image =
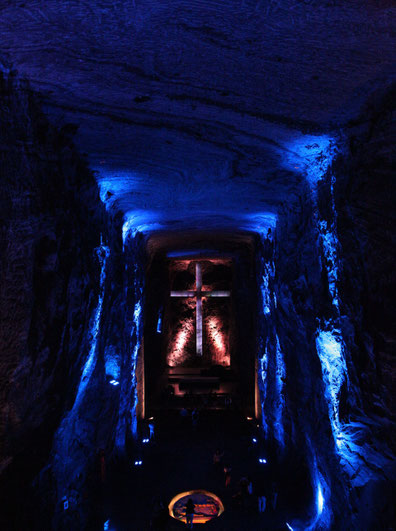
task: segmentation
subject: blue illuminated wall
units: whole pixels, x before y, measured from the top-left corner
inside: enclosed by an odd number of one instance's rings
[[[341,424],[339,412],[339,397],[342,386],[348,384],[348,372],[342,333],[334,327],[339,310],[338,278],[339,252],[336,230],[336,215],[333,196],[333,182],[329,188],[330,206],[324,217],[318,206],[321,181],[331,167],[333,157],[338,152],[335,139],[325,136],[301,138],[290,145],[289,158],[285,158],[285,165],[306,175],[306,184],[301,191],[305,207],[294,204],[286,205],[273,234],[260,233],[259,249],[258,278],[261,295],[258,365],[259,369],[258,381],[261,399],[263,431],[268,441],[274,441],[280,459],[287,456],[291,446],[296,445],[305,449],[304,458],[310,471],[313,498],[305,520],[288,521],[289,529],[330,529],[332,525],[334,496],[331,490],[335,470],[328,453],[331,449],[331,442],[326,440],[326,426],[318,430],[314,420],[327,416],[335,439],[340,436]],[[325,321],[321,316],[322,299],[328,298],[335,320]],[[327,290],[321,287],[324,270],[327,281]]]
[[[293,377],[298,380],[306,409],[300,420],[294,412],[293,428],[295,438],[299,432],[309,466],[314,497],[310,511],[305,520],[298,519],[288,522],[288,528],[298,530],[333,529],[348,518],[352,522],[353,487],[366,485],[372,480],[378,481],[382,474],[381,469],[390,468],[383,453],[378,450],[382,445],[369,430],[373,421],[363,412],[358,381],[353,365],[350,351],[353,326],[348,311],[348,300],[343,300],[340,285],[343,263],[343,254],[350,250],[341,249],[335,195],[337,183],[334,158],[342,155],[342,139],[328,136],[303,136],[289,144],[290,151],[284,165],[302,173],[306,179],[306,190],[302,191],[309,220],[303,217],[306,235],[302,233],[298,242],[298,251],[293,251],[293,244],[288,245],[287,224],[282,234],[277,234],[278,240],[282,240],[274,259],[277,270],[281,269],[283,287],[274,283],[279,308],[295,323],[293,331],[288,332],[288,323],[278,311],[277,331],[280,341],[299,344],[292,357],[287,358]],[[268,297],[266,293],[263,297],[263,314],[267,313]],[[268,384],[272,375],[266,374],[268,401]],[[285,407],[295,407],[287,401]],[[286,364],[286,382],[287,376],[289,368]]]
[[[97,375],[100,370],[98,361],[99,351],[98,344],[100,335],[106,286],[106,275],[110,251],[109,247],[102,243],[95,251],[97,256],[99,268],[99,280],[97,300],[94,304],[87,334],[85,346],[81,358],[81,365],[78,384],[74,400],[70,409],[65,415],[54,437],[51,463],[52,471],[57,487],[57,502],[59,513],[63,513],[65,503],[70,511],[79,509],[81,503],[80,496],[81,480],[86,474],[91,462],[95,455],[92,451],[95,446],[95,431],[91,429],[92,415],[100,410],[101,401],[97,396]]]
[[[259,309],[260,320],[259,329],[258,376],[258,382],[261,404],[262,424],[266,437],[273,436],[277,442],[279,449],[284,448],[284,419],[286,368],[284,357],[277,331],[276,312],[277,308],[276,285],[275,279],[276,273],[275,258],[274,233],[273,229],[261,232],[258,247],[258,254],[260,258],[257,265],[260,290]]]
[[[97,294],[86,338],[86,356],[82,355],[81,364],[73,404],[64,417],[56,433],[52,451],[51,468],[57,487],[57,519],[61,522],[67,521],[68,515],[76,511],[82,514],[90,510],[81,499],[81,494],[89,477],[97,465],[97,449],[102,448],[108,461],[111,454],[125,454],[127,442],[137,438],[138,383],[136,370],[140,355],[143,330],[144,304],[145,242],[141,233],[131,231],[120,248],[101,245],[96,251],[99,269]],[[66,499],[69,508],[66,514],[63,505]]]
[[[313,207],[313,217],[319,237],[319,257],[321,268],[326,272],[328,296],[331,304],[330,314],[325,317],[318,313],[319,324],[315,335],[316,351],[321,363],[325,399],[328,405],[328,413],[335,443],[335,449],[343,458],[343,443],[344,437],[342,423],[340,419],[340,396],[342,385],[349,389],[349,379],[347,358],[349,359],[340,324],[340,311],[338,287],[340,260],[340,248],[337,232],[337,215],[334,196],[335,175],[332,166],[335,156],[340,153],[340,139],[328,136],[318,136],[305,138],[291,144],[290,164],[299,164],[305,173],[311,192]],[[327,207],[322,207],[325,201]]]
[[[110,253],[109,247],[102,244],[96,251],[100,266],[99,295],[97,305],[92,316],[89,331],[89,347],[88,354],[85,361],[74,404],[70,413],[71,417],[75,416],[81,404],[86,388],[89,384],[91,378],[96,365],[97,353],[97,345],[100,328],[104,296],[106,275],[106,262]]]
[[[123,308],[125,308],[124,317],[125,323],[123,332],[125,349],[120,380],[118,418],[116,428],[115,444],[118,452],[123,452],[128,438],[137,436],[137,416],[138,394],[137,366],[143,334],[144,302],[145,270],[145,241],[143,236],[138,230],[124,231],[124,241],[125,277],[123,291]]]

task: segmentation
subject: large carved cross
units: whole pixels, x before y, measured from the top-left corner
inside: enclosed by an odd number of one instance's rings
[[[202,356],[203,352],[203,344],[202,331],[203,327],[202,304],[202,297],[230,297],[230,291],[202,291],[202,272],[200,263],[196,261],[196,287],[195,291],[171,291],[171,297],[185,297],[189,298],[196,297],[196,356]]]

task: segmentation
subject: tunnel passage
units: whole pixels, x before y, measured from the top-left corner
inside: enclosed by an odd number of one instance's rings
[[[392,239],[392,157],[395,131],[389,102],[368,101],[358,121],[342,127],[340,136],[317,122],[314,136],[291,119],[290,113],[276,107],[285,127],[280,130],[278,118],[268,124],[256,112],[247,120],[236,93],[226,117],[223,102],[209,108],[204,97],[191,118],[192,128],[185,126],[192,107],[168,109],[171,99],[164,97],[167,119],[152,108],[153,122],[142,124],[133,110],[129,117],[102,112],[108,123],[98,128],[99,113],[71,110],[74,121],[57,132],[32,105],[30,88],[14,83],[14,71],[1,84],[8,101],[1,107],[6,183],[3,203],[6,222],[2,230],[6,261],[2,281],[3,338],[6,354],[2,359],[0,380],[6,384],[1,403],[5,421],[0,424],[1,454],[1,489],[8,506],[7,516],[16,529],[38,528],[83,529],[92,515],[102,526],[118,514],[101,514],[107,500],[96,499],[97,449],[109,467],[133,444],[121,467],[129,472],[135,461],[142,466],[123,491],[126,508],[131,505],[131,492],[142,490],[141,470],[148,480],[143,502],[150,503],[153,483],[164,485],[175,477],[171,472],[157,482],[154,445],[139,443],[136,417],[146,415],[136,399],[153,411],[160,370],[168,351],[157,324],[169,301],[169,260],[179,258],[172,253],[192,250],[188,258],[207,259],[202,250],[217,251],[218,257],[232,256],[232,305],[235,335],[230,344],[230,368],[235,364],[242,410],[251,408],[253,385],[252,351],[256,352],[261,381],[262,431],[251,466],[262,467],[265,436],[289,453],[284,484],[300,476],[307,486],[306,501],[287,495],[300,511],[310,504],[302,523],[289,519],[289,529],[386,529],[394,519],[391,488],[394,484],[394,424],[391,416],[393,331],[390,294],[394,279],[389,243]],[[263,252],[258,278],[260,295],[260,347],[255,349],[254,299],[258,288],[252,289],[252,245],[246,235],[176,236],[170,232],[153,240],[149,270],[140,252],[141,242],[155,229],[222,226],[234,231],[245,229],[262,235],[276,220],[277,260]],[[87,145],[80,135],[77,148],[89,151],[92,169],[98,170],[97,183],[69,139],[75,122],[93,135]],[[164,424],[175,460],[190,455],[189,438],[180,439]],[[299,92],[315,117],[323,99]],[[238,441],[242,419],[228,423],[228,439]],[[145,294],[144,277],[151,284],[157,279],[158,294]],[[63,113],[65,107],[57,97],[71,95],[62,88],[52,102]],[[303,117],[292,82],[290,104]],[[326,66],[326,72],[342,74],[354,91],[351,75]],[[129,515],[133,523],[144,507],[138,502]],[[122,124],[110,144],[107,133],[115,123]],[[307,463],[305,469],[293,471],[288,462]],[[45,71],[34,75],[49,87]],[[110,155],[122,134],[121,151]],[[336,109],[346,109],[344,100],[336,100]],[[129,103],[132,84],[124,82]],[[147,375],[147,395],[145,399],[143,373]],[[359,58],[354,71],[364,72]],[[292,448],[299,450],[293,460],[289,457]],[[285,19],[286,35],[290,35],[290,23]],[[224,411],[209,411],[225,419]],[[87,68],[89,83],[96,77]],[[142,342],[143,318],[147,329]],[[295,61],[281,61],[294,68]],[[108,146],[106,158],[100,147]],[[169,93],[165,84],[159,93]],[[120,108],[119,92],[114,99]],[[242,91],[252,103],[249,91]]]
[[[257,289],[254,279],[254,247],[252,236],[234,237],[210,234],[203,236],[183,236],[184,248],[179,248],[181,241],[180,236],[163,246],[153,236],[149,249],[155,248],[147,273],[146,315],[144,335],[145,401],[146,416],[153,414],[159,409],[179,409],[183,407],[197,407],[205,409],[239,409],[250,415],[254,411],[256,316],[254,304]],[[189,249],[184,246],[187,240]]]

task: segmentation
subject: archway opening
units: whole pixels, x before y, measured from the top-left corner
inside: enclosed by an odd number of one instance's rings
[[[188,252],[170,248],[155,249],[147,271],[146,310],[144,345],[146,391],[146,416],[156,415],[159,410],[190,408],[243,411],[247,415],[254,414],[255,402],[256,315],[255,311],[256,295],[253,242],[250,236],[238,245],[229,241],[216,239],[216,248],[208,249],[213,243],[213,236],[207,236],[207,241],[199,241],[200,249],[194,249],[190,236],[187,241],[192,249]]]

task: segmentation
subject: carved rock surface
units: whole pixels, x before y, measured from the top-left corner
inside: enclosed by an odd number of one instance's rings
[[[139,225],[165,229],[231,227],[252,228],[249,216],[267,212],[274,215],[284,201],[292,201],[301,188],[301,175],[294,168],[284,169],[282,163],[291,149],[290,143],[301,138],[301,132],[314,133],[336,127],[357,114],[362,103],[376,87],[388,85],[394,76],[394,50],[396,46],[394,30],[395,6],[388,0],[363,2],[346,0],[196,1],[159,2],[151,0],[94,2],[90,0],[53,2],[28,0],[22,3],[8,2],[0,10],[0,47],[21,75],[29,80],[42,97],[49,115],[55,120],[79,125],[76,138],[81,150],[87,153],[108,203],[125,212],[132,211]]]
[[[14,502],[23,506],[30,497],[29,486],[48,458],[54,432],[62,414],[69,405],[77,383],[80,364],[86,342],[89,317],[97,297],[98,267],[94,249],[99,243],[105,217],[98,195],[95,180],[82,159],[75,151],[67,129],[57,130],[50,126],[39,109],[27,85],[19,82],[11,75],[0,78],[1,104],[0,116],[1,128],[1,242],[2,272],[0,282],[0,403],[1,493],[10,501],[6,509],[15,510]],[[26,522],[22,519],[17,525],[24,529]]]
[[[0,79],[0,255],[0,498],[10,500],[5,519],[11,516],[16,529],[27,529],[29,519],[55,529],[84,529],[94,509],[98,448],[115,455],[136,433],[137,374],[144,373],[139,357],[144,317],[145,237],[155,232],[147,247],[149,256],[177,247],[202,244],[227,241],[243,263],[243,239],[249,237],[249,266],[241,264],[238,288],[245,309],[251,288],[266,284],[273,296],[256,312],[256,297],[244,315],[236,316],[245,326],[239,342],[253,352],[258,326],[257,353],[268,352],[265,417],[271,445],[292,447],[315,488],[318,478],[323,481],[326,508],[332,506],[333,529],[388,529],[395,517],[391,498],[396,476],[393,463],[396,449],[394,406],[395,348],[394,313],[395,183],[395,7],[392,1],[325,0],[211,1],[71,1],[29,0],[3,3],[0,8],[0,45],[3,55],[30,84],[5,69]],[[350,443],[342,458],[336,453],[322,367],[316,340],[320,326],[328,333],[331,325],[342,338],[348,377],[337,390],[338,416]],[[97,252],[102,236],[110,250],[94,368],[78,415],[71,415],[92,340],[92,318],[100,300],[101,270]],[[334,226],[334,256],[324,251],[324,229]],[[337,153],[330,161],[321,143],[325,137]],[[252,357],[239,368],[253,380]],[[64,519],[63,494],[69,495],[70,509]],[[249,268],[255,250],[257,283]],[[315,200],[312,192],[314,179],[320,180]],[[45,117],[36,102],[39,95],[45,109]],[[123,220],[127,241],[122,249]],[[344,368],[337,358],[336,369]]]

